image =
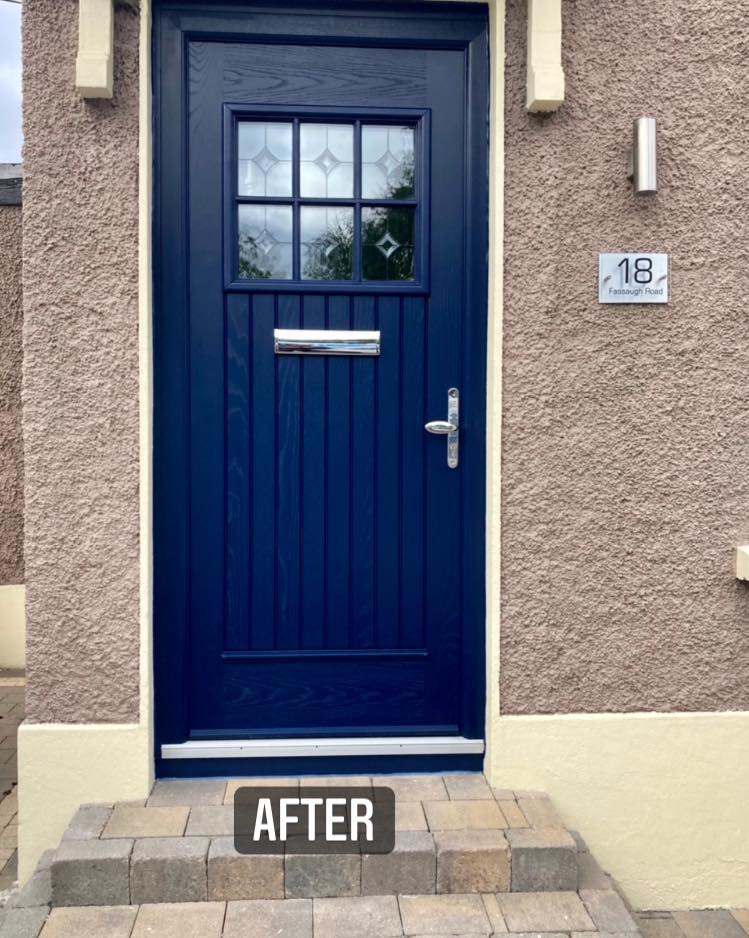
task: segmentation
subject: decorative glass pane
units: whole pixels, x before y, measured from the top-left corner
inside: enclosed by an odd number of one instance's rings
[[[305,206],[301,210],[301,271],[303,279],[328,280],[350,280],[353,276],[354,208]]]
[[[243,204],[238,206],[239,216],[239,277],[243,279],[291,279],[293,270],[292,235],[292,206],[260,205]]]
[[[302,197],[317,198],[353,198],[353,144],[354,138],[353,125],[303,123],[300,126],[300,191]]]
[[[390,198],[404,199],[415,198],[415,146],[414,127],[390,126],[363,125],[362,130],[362,197],[371,199]]]
[[[292,125],[287,123],[249,122],[239,122],[238,139],[238,195],[251,196],[291,197],[292,193]]]
[[[414,279],[414,244],[415,210],[411,208],[378,208],[362,208],[362,256],[363,278],[369,280],[405,281]]]

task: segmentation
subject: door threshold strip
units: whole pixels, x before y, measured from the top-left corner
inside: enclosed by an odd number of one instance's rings
[[[161,745],[162,759],[271,758],[275,757],[368,756],[482,754],[485,748],[484,740],[453,736],[445,737],[432,736],[428,737],[362,737],[348,738],[220,740],[193,741]]]

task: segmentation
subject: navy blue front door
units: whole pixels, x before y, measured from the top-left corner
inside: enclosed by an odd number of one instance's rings
[[[284,736],[483,736],[483,602],[487,100],[485,22],[474,8],[421,5],[415,13],[400,6],[388,16],[363,6],[358,12],[277,15],[237,8],[219,15],[201,7],[162,11],[157,39],[158,134],[156,371],[157,697],[162,742]],[[278,329],[380,332],[380,357],[278,355],[273,336]],[[427,434],[425,422],[447,418],[449,388],[460,390],[459,465],[448,467],[446,437]]]

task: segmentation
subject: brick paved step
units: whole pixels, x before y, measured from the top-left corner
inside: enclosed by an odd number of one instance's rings
[[[490,938],[605,938],[639,938],[638,926],[615,893],[542,892],[530,893],[383,896],[336,898],[259,900],[242,901],[73,907],[41,908],[10,908],[0,934],[26,938],[48,938],[200,938],[396,938]]]
[[[396,841],[393,853],[385,855],[300,855],[287,846],[285,855],[240,855],[233,849],[233,793],[249,781],[158,781],[146,802],[111,805],[86,805],[79,809],[42,874],[54,906],[92,906],[182,902],[332,898],[410,894],[465,895],[573,891],[579,888],[581,869],[593,888],[612,888],[582,845],[563,827],[549,799],[541,793],[491,789],[481,775],[438,776],[378,777],[375,783],[389,785],[396,794]],[[304,779],[305,785],[371,785],[369,778]],[[269,784],[256,779],[250,784]]]

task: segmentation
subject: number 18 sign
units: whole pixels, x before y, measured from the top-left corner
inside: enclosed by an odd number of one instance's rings
[[[599,303],[624,303],[667,303],[669,298],[669,255],[652,253],[600,253],[599,258]]]

